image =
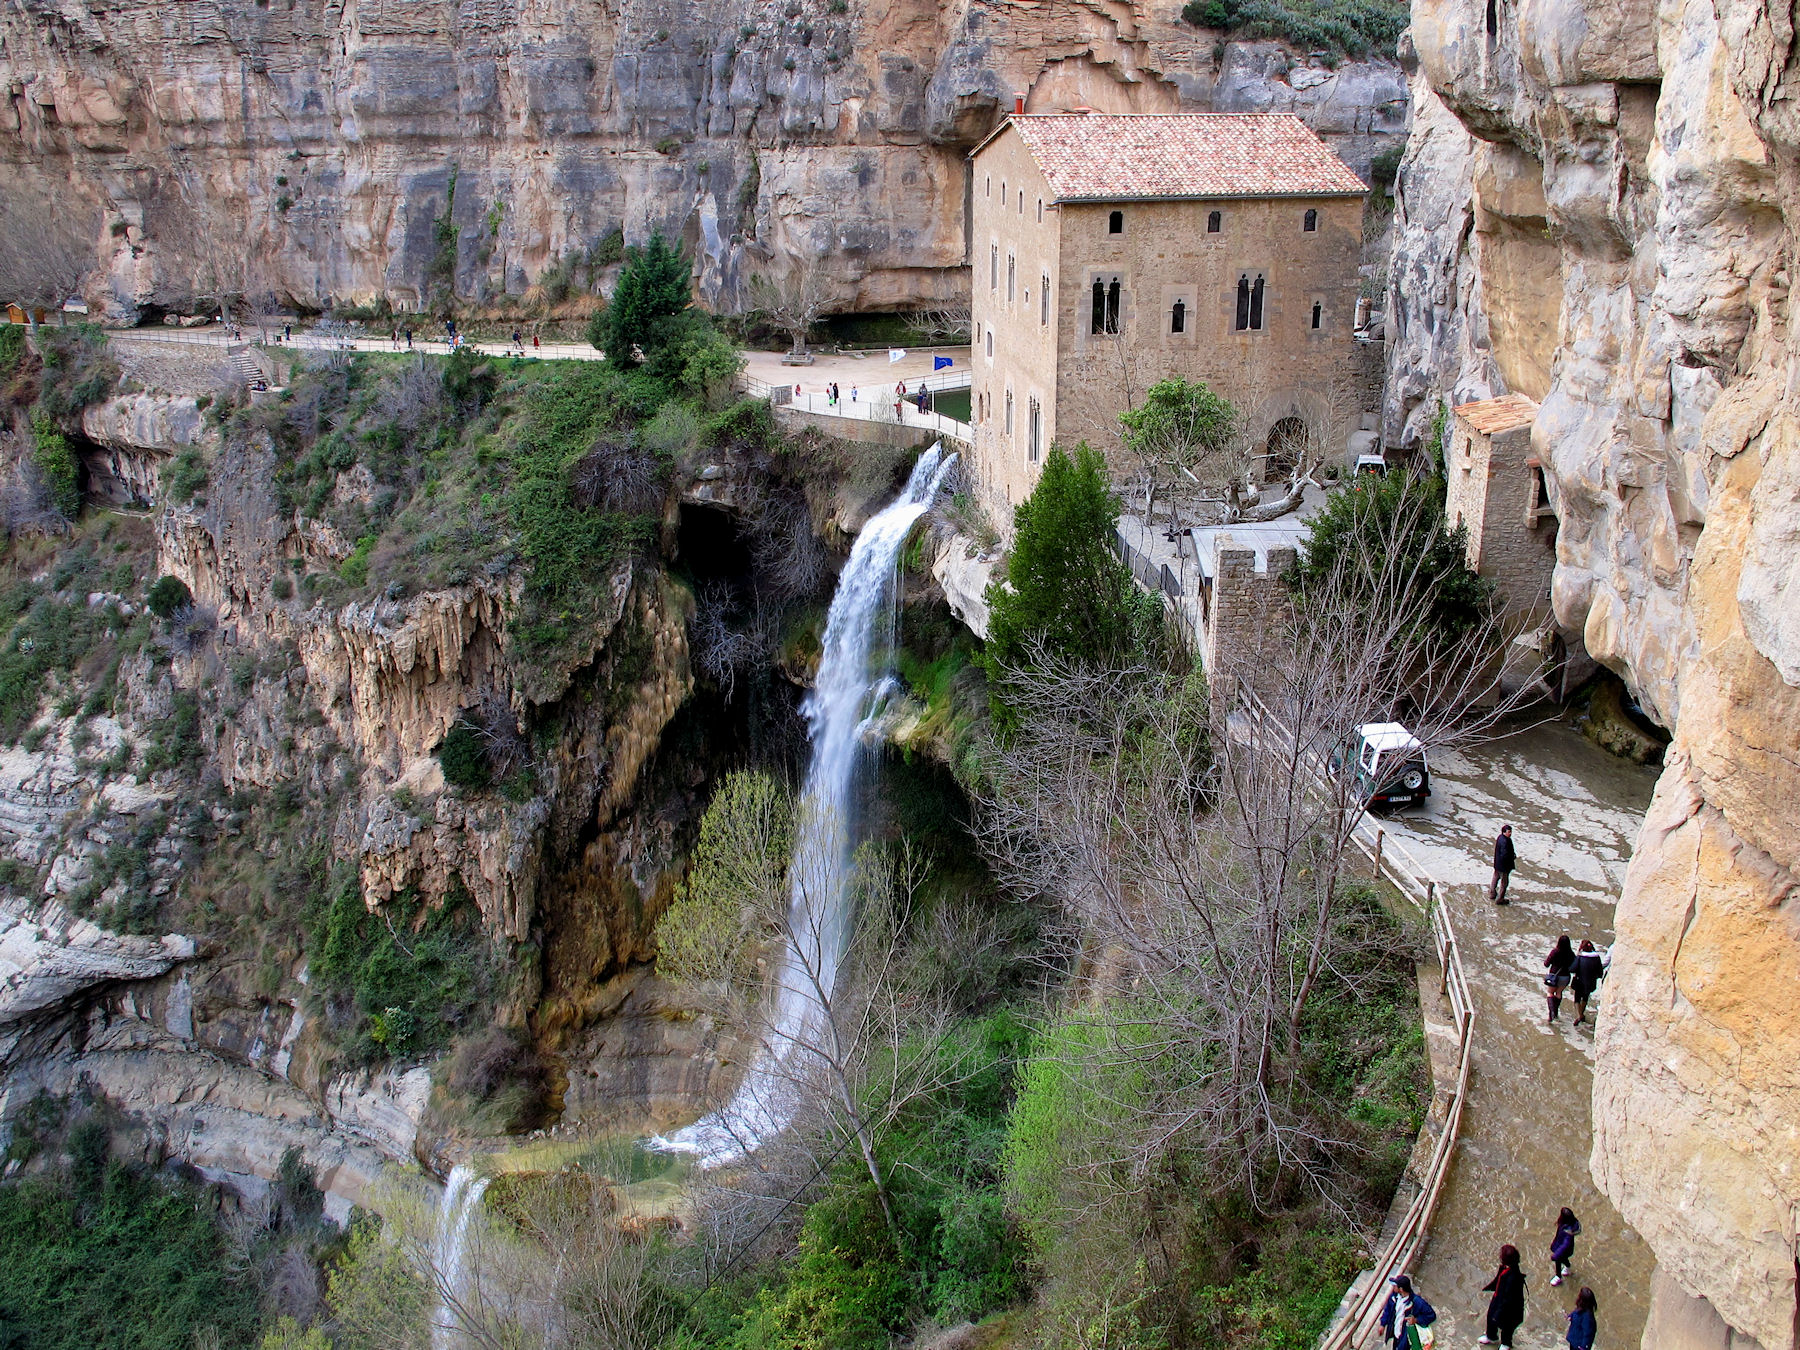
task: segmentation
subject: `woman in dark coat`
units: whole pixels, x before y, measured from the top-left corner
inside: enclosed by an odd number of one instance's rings
[[[1525,1276],[1520,1267],[1520,1256],[1516,1247],[1508,1243],[1501,1248],[1499,1269],[1493,1280],[1482,1288],[1492,1294],[1487,1310],[1486,1331],[1478,1343],[1486,1345],[1498,1344],[1511,1350],[1517,1328],[1525,1318]]]
[[[1570,994],[1577,1012],[1574,1025],[1580,1025],[1585,1022],[1588,1001],[1605,976],[1605,965],[1602,957],[1589,939],[1582,939],[1572,971]]]
[[[1554,1237],[1550,1250],[1553,1267],[1552,1285],[1561,1285],[1570,1268],[1575,1246],[1575,1239],[1581,1231],[1580,1222],[1569,1207],[1563,1207],[1560,1212]]]
[[[1569,935],[1564,933],[1543,962],[1546,968],[1545,983],[1548,1007],[1548,1020],[1552,1023],[1557,1021],[1561,1002],[1564,992],[1570,985],[1576,957]]]

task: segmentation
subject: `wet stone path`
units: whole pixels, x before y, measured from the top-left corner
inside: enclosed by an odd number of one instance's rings
[[[1429,1245],[1413,1272],[1418,1290],[1439,1310],[1439,1346],[1473,1346],[1483,1331],[1487,1297],[1480,1288],[1493,1276],[1502,1243],[1518,1246],[1527,1276],[1527,1316],[1516,1350],[1564,1347],[1565,1315],[1583,1284],[1596,1291],[1602,1350],[1635,1350],[1642,1335],[1653,1256],[1594,1186],[1589,1171],[1593,1027],[1572,1027],[1573,1006],[1565,999],[1559,1023],[1548,1025],[1541,963],[1560,932],[1610,947],[1614,906],[1656,774],[1605,754],[1562,723],[1553,722],[1433,760],[1434,794],[1425,808],[1376,821],[1444,882],[1477,1012],[1470,1093],[1457,1152],[1430,1231]],[[1548,1253],[1559,1208],[1570,1206],[1583,1223],[1571,1276],[1553,1288]],[[1519,859],[1506,908],[1487,901],[1493,838],[1510,822]],[[1604,984],[1589,1011],[1605,1017]]]

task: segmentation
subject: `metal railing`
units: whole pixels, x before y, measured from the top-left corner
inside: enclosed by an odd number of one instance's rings
[[[1352,1350],[1363,1345],[1376,1328],[1391,1276],[1405,1272],[1421,1252],[1447,1176],[1467,1097],[1475,1015],[1458,939],[1443,900],[1443,886],[1420,861],[1364,815],[1350,837],[1371,863],[1372,876],[1388,880],[1402,895],[1425,909],[1441,971],[1440,993],[1448,998],[1457,1033],[1457,1065],[1455,1082],[1446,1106],[1444,1124],[1419,1182],[1420,1189],[1362,1281],[1346,1294],[1342,1315],[1320,1340],[1316,1350]],[[1255,722],[1291,736],[1285,725],[1242,678],[1235,681],[1239,706]],[[1315,777],[1327,772],[1314,754],[1304,756]]]

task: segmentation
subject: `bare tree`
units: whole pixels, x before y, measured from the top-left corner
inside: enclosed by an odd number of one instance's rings
[[[778,328],[790,336],[793,345],[785,360],[797,364],[809,364],[812,359],[808,346],[808,336],[813,326],[835,299],[835,287],[818,258],[794,258],[779,276],[753,276],[748,285],[753,306]]]
[[[1434,563],[1405,546],[1416,515],[1374,524],[1321,575],[1310,576],[1290,615],[1270,614],[1268,643],[1236,668],[1273,713],[1257,718],[1233,676],[1213,687],[1210,710],[1189,677],[1152,665],[1090,670],[1041,652],[1012,679],[1008,697],[1020,711],[1018,735],[990,750],[991,786],[982,799],[982,837],[999,873],[1016,892],[1056,896],[1085,949],[1117,952],[1117,969],[1101,975],[1116,997],[1099,1005],[1100,1027],[1068,1071],[1096,1082],[1122,1061],[1138,1066],[1155,1084],[1146,1108],[1110,1119],[1070,1191],[1071,1217],[1142,1184],[1176,1147],[1196,1160],[1195,1172],[1263,1206],[1273,1186],[1300,1180],[1331,1201],[1328,1161],[1349,1142],[1333,1135],[1302,1076],[1305,1012],[1326,978],[1352,982],[1366,965],[1357,955],[1385,939],[1343,904],[1355,834],[1367,807],[1355,776],[1327,771],[1362,724],[1404,720],[1430,754],[1484,735],[1514,703],[1497,688],[1505,635],[1492,611],[1458,629],[1437,623]]]
[[[603,434],[572,467],[572,487],[579,504],[630,513],[660,512],[664,496],[663,474],[657,455],[637,436],[628,431]]]
[[[956,343],[968,343],[972,333],[972,303],[968,298],[943,301],[936,305],[912,312],[907,317],[909,324],[929,340]]]
[[[881,1133],[909,1103],[954,1077],[955,1070],[938,1054],[951,1006],[932,982],[909,979],[903,937],[925,861],[911,848],[859,851],[847,883],[835,878],[831,860],[805,842],[833,832],[802,818],[785,787],[763,773],[729,775],[705,816],[688,886],[658,924],[659,968],[715,1016],[760,1047],[730,1103],[696,1127],[714,1142],[713,1155],[736,1153],[761,1166],[766,1144],[784,1138],[836,1154],[856,1150],[890,1227],[895,1223],[888,1179],[876,1153]],[[840,905],[833,887],[845,884],[854,892]]]
[[[700,588],[693,618],[689,621],[689,649],[695,668],[718,686],[727,702],[733,697],[739,675],[767,661],[776,639],[774,617],[753,594],[746,603],[729,583],[713,579]]]
[[[494,782],[504,782],[531,763],[532,755],[529,741],[520,727],[517,715],[508,696],[495,687],[482,692],[474,705],[464,715],[480,743],[489,772]]]
[[[101,212],[71,189],[59,198],[45,184],[19,185],[0,195],[0,301],[18,302],[26,311],[28,325],[35,329],[38,309],[62,311],[65,302],[78,296],[84,282],[96,269]]]

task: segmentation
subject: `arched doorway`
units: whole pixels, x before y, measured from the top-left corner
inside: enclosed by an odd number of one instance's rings
[[[1307,427],[1301,418],[1289,415],[1273,423],[1267,438],[1264,465],[1264,481],[1285,477],[1292,473],[1302,460],[1307,440]]]

